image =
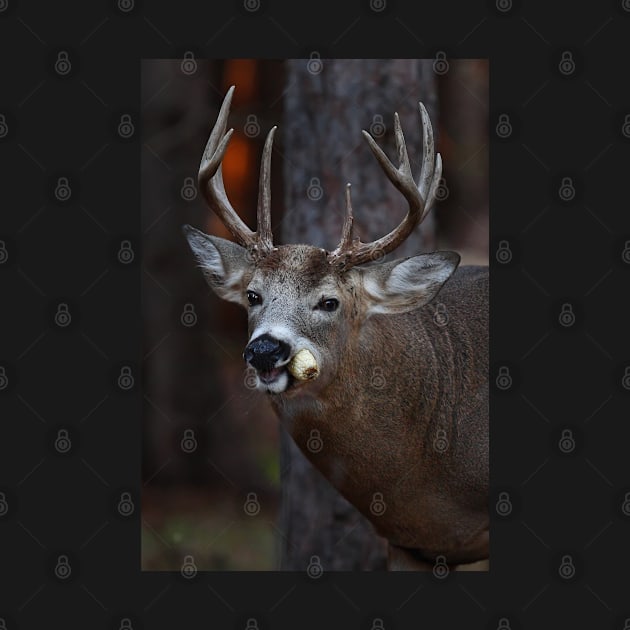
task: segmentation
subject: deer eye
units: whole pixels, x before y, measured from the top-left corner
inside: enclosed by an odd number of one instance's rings
[[[262,299],[260,295],[252,291],[247,291],[247,297],[249,305],[252,306],[258,305],[262,303]]]
[[[338,309],[339,303],[338,299],[332,298],[328,298],[326,299],[322,298],[317,306],[318,309],[323,310],[327,312],[332,312]]]

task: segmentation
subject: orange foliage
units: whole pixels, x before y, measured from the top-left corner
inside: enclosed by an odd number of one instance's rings
[[[225,91],[232,85],[236,85],[237,88],[234,95],[234,104],[237,106],[241,103],[247,102],[252,100],[256,94],[257,90],[256,80],[258,67],[258,61],[254,59],[231,59],[225,61],[223,78]]]
[[[222,163],[222,168],[224,183],[227,195],[242,220],[248,223],[253,214],[253,209],[248,207],[251,194],[251,190],[255,183],[252,179],[257,170],[254,160],[254,151],[257,143],[243,134],[241,129],[235,128]],[[258,93],[258,87],[257,79],[259,61],[254,59],[231,59],[224,62],[223,73],[223,84],[225,92],[232,84],[236,86],[232,104],[232,112],[256,100]],[[226,238],[231,238],[231,236],[217,216],[213,214],[208,219],[207,227],[210,233]]]
[[[222,162],[222,169],[224,184],[228,198],[241,218],[246,222],[248,221],[247,194],[251,176],[255,172],[255,168],[252,141],[235,129]],[[225,238],[230,238],[230,234],[219,219],[213,213],[209,218],[208,230],[212,233]]]

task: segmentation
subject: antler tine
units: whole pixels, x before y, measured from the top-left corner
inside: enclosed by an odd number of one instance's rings
[[[246,224],[242,221],[232,206],[227,197],[223,181],[221,165],[227,146],[233,132],[233,128],[226,132],[227,123],[232,97],[235,87],[233,86],[228,90],[221,107],[217,119],[203,153],[198,176],[198,185],[210,208],[214,211],[237,241],[244,246],[255,249],[258,241],[256,233],[249,229]]]
[[[398,113],[394,112],[394,124],[395,138],[399,164],[399,170],[413,178],[405,141]]]
[[[263,151],[259,183],[258,211],[257,212],[257,230],[258,242],[261,252],[270,252],[273,248],[273,240],[271,228],[271,190],[270,186],[271,170],[271,156],[274,137],[277,128],[275,125],[269,132],[266,139]]]
[[[333,261],[344,260],[346,253],[350,250],[352,243],[353,219],[353,214],[351,202],[351,184],[347,182],[346,187],[345,201],[346,199],[346,214],[342,230],[341,240],[336,249],[329,254],[329,260]]]
[[[441,154],[437,152],[435,160],[435,168],[433,178],[426,198],[425,207],[421,221],[424,217],[431,209],[435,201],[437,190],[439,186],[442,175],[442,161]]]
[[[429,189],[434,179],[436,159],[434,157],[434,139],[432,126],[425,106],[420,101],[419,108],[422,123],[423,141],[423,157],[420,180],[418,188],[421,196],[425,201],[425,206],[423,216],[430,210],[432,204],[427,203]],[[438,153],[438,157],[441,165],[441,159]],[[440,175],[436,178],[439,180]]]
[[[352,242],[346,233],[346,223],[339,247],[329,254],[329,261],[334,264],[340,264],[345,268],[371,261],[392,251],[404,241],[424,218],[433,205],[442,170],[441,155],[434,155],[434,142],[431,122],[424,106],[420,102],[419,106],[423,132],[423,160],[419,186],[414,180],[403,134],[398,115],[394,114],[394,129],[399,165],[397,169],[367,131],[362,132],[372,152],[391,183],[402,193],[409,205],[408,212],[402,222],[392,231],[378,240],[368,243],[362,243],[357,239]]]

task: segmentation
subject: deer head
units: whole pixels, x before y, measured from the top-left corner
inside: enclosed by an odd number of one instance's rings
[[[459,264],[459,255],[453,252],[435,252],[387,262],[376,262],[406,239],[431,209],[441,174],[441,156],[435,155],[432,127],[425,107],[419,104],[423,136],[423,161],[418,185],[414,180],[398,115],[393,119],[399,166],[395,167],[367,132],[362,131],[366,141],[389,180],[402,193],[408,204],[408,211],[401,223],[388,234],[373,242],[365,243],[353,237],[353,215],[349,183],[345,190],[346,215],[339,244],[332,252],[308,245],[273,245],[270,211],[270,163],[275,127],[270,130],[264,146],[260,176],[256,233],[251,231],[239,217],[227,198],[222,178],[221,163],[233,130],[225,131],[234,87],[226,95],[203,155],[198,176],[199,187],[211,209],[218,215],[237,242],[207,235],[189,226],[184,226],[185,235],[207,281],[220,298],[240,304],[248,310],[249,340],[243,357],[256,371],[258,387],[273,394],[295,395],[301,391],[319,392],[335,379],[349,343],[356,337],[366,319],[378,315],[400,314],[416,309],[431,301]],[[304,349],[311,352],[319,369],[319,377],[312,381],[298,381],[286,368],[297,352]]]

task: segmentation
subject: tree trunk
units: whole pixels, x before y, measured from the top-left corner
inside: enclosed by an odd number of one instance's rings
[[[345,208],[344,185],[351,181],[356,234],[364,241],[373,240],[387,233],[401,221],[408,209],[404,198],[388,181],[360,135],[362,127],[370,132],[392,160],[396,159],[393,131],[393,113],[399,112],[414,175],[418,178],[422,156],[420,119],[417,101],[424,101],[437,134],[435,81],[431,61],[407,60],[323,60],[320,67],[305,60],[287,61],[287,89],[285,95],[284,141],[285,211],[281,229],[283,243],[305,243],[330,249],[334,248],[340,239]],[[281,464],[282,506],[280,518],[281,540],[281,568],[287,570],[305,570],[316,555],[324,570],[372,570],[385,568],[386,544],[374,531],[369,522],[343,498],[305,458],[285,431],[281,428]],[[402,257],[434,249],[433,219],[430,214],[422,225],[390,257]]]

